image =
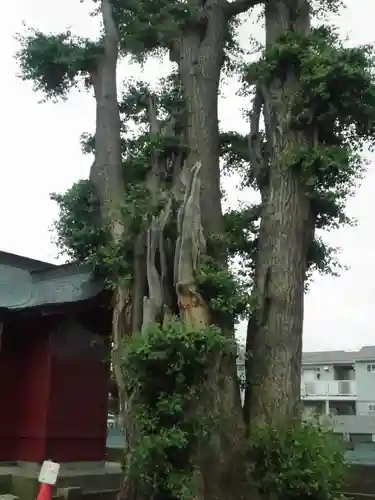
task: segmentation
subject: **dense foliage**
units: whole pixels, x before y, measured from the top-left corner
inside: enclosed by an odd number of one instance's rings
[[[335,437],[315,423],[301,423],[287,429],[276,429],[265,426],[257,429],[250,442],[248,452],[252,460],[252,464],[250,473],[253,481],[257,484],[260,491],[269,498],[275,497],[281,500],[333,500],[337,499],[342,488],[347,466],[344,457],[342,443]]]
[[[34,90],[43,93],[46,99],[66,99],[71,88],[77,86],[81,81],[87,88],[90,84],[89,74],[93,67],[97,56],[101,53],[101,44],[75,36],[69,31],[54,35],[50,34],[47,35],[37,30],[29,29],[28,35],[19,38],[21,48],[17,54],[23,79],[32,81],[34,85]]]
[[[100,220],[100,204],[90,183],[88,180],[82,180],[77,182],[63,194],[52,193],[51,199],[57,202],[59,207],[59,218],[55,221],[54,228],[56,236],[56,244],[61,251],[71,260],[83,263],[90,259],[92,255],[97,254],[100,248],[106,244],[107,240],[103,226]]]
[[[296,130],[319,130],[314,145],[289,151],[285,161],[286,165],[297,172],[309,192],[316,218],[316,229],[338,228],[341,224],[350,222],[344,211],[347,198],[353,194],[353,190],[364,174],[364,161],[362,156],[364,141],[374,142],[375,115],[374,110],[375,99],[374,58],[372,46],[350,47],[344,46],[335,30],[324,25],[312,30],[310,36],[302,37],[288,31],[282,35],[276,44],[268,49],[261,60],[248,66],[244,77],[249,84],[267,85],[275,77],[282,80],[286,77],[286,72],[293,68],[300,85],[300,92],[295,96],[289,125]]]
[[[127,347],[124,363],[128,384],[128,392],[134,403],[139,439],[129,461],[126,462],[128,473],[140,479],[140,486],[145,494],[157,498],[173,498],[188,499],[195,496],[194,471],[195,465],[191,458],[198,451],[198,447],[210,440],[217,424],[209,414],[195,412],[197,400],[206,397],[205,384],[212,374],[209,373],[210,358],[218,352],[222,357],[232,353],[236,345],[231,345],[218,329],[214,327],[198,331],[190,331],[175,319],[161,327],[155,326],[141,336],[134,336],[132,341]]]

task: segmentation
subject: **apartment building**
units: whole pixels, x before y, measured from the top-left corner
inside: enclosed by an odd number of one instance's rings
[[[308,352],[303,354],[301,385],[301,397],[305,417],[316,415],[327,422],[331,422],[335,432],[358,435],[375,436],[375,346],[366,346],[357,351],[340,351]]]
[[[332,427],[335,433],[352,436],[358,441],[375,441],[375,346],[366,346],[357,351],[339,351],[307,352],[303,354],[301,381],[301,400],[305,418],[317,417],[323,422]],[[239,353],[238,364],[239,377],[244,378],[244,358],[243,353]]]

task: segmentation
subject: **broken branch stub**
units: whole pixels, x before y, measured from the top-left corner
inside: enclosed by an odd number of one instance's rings
[[[142,330],[144,332],[163,314],[164,296],[163,283],[164,273],[167,273],[163,233],[172,212],[172,200],[168,199],[165,207],[161,212],[159,216],[154,218],[147,232],[147,277],[149,296],[144,298],[144,312]],[[157,267],[157,256],[160,260],[161,276]]]
[[[197,162],[191,169],[186,163],[181,174],[181,182],[185,189],[184,198],[178,211],[177,222],[178,237],[177,238],[175,256],[175,283],[180,313],[182,319],[189,328],[201,328],[208,325],[210,322],[208,307],[203,298],[198,291],[196,285],[196,277],[199,270],[201,256],[206,252],[206,244],[201,221],[200,198],[201,183],[200,178],[201,163]]]

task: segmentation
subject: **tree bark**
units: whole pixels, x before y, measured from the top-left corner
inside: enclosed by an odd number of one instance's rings
[[[220,173],[219,162],[220,152],[218,118],[218,95],[221,70],[224,58],[224,45],[228,19],[226,10],[227,3],[220,0],[207,0],[204,5],[204,21],[201,26],[192,27],[183,34],[174,53],[178,53],[178,60],[188,117],[187,139],[189,150],[187,166],[193,179],[197,168],[199,168],[200,195],[198,202],[193,192],[192,197],[199,206],[195,208],[195,216],[199,210],[200,223],[203,229],[202,234],[196,236],[196,241],[202,241],[203,235],[207,237],[224,235],[224,223],[221,204]],[[243,445],[244,427],[236,369],[236,356],[219,356],[212,363],[206,396],[201,403],[204,407],[204,411],[216,415],[220,425],[216,436],[211,445],[200,451],[199,459],[205,498],[244,498],[251,493],[243,487],[244,481],[243,471],[239,464],[239,455]],[[189,258],[184,258],[181,252],[186,250],[189,243],[190,234],[185,242],[186,247],[176,245],[181,267],[175,266],[181,273],[176,282],[176,286],[181,316],[187,324],[197,327],[205,327],[218,319],[211,316],[208,305],[198,292],[194,281],[195,275],[193,268],[188,269],[187,263]],[[234,329],[232,324],[218,324],[229,337],[234,340]],[[220,250],[213,256],[226,265],[226,255]],[[194,263],[194,248],[190,246],[190,266]],[[187,234],[180,225],[179,237],[183,239]]]
[[[219,163],[220,151],[218,120],[218,94],[221,70],[224,58],[224,48],[225,34],[228,21],[221,0],[207,0],[205,7],[205,26],[192,29],[182,36],[179,49],[179,65],[186,103],[188,119],[188,132],[189,160],[191,168],[197,161],[201,161],[201,208],[204,231],[220,234],[224,232],[221,202],[220,177]],[[202,28],[205,32],[202,38]]]
[[[263,207],[258,246],[254,289],[255,309],[248,325],[247,340],[247,382],[244,413],[249,432],[257,424],[264,422],[274,425],[284,425],[287,420],[299,417],[300,401],[300,373],[301,367],[304,289],[307,259],[307,250],[314,234],[310,202],[298,173],[288,168],[285,161],[288,151],[300,145],[312,144],[315,139],[313,135],[294,131],[291,127],[291,115],[294,99],[298,90],[298,79],[291,68],[283,81],[275,79],[268,88],[261,89],[264,106],[264,113],[270,156],[262,168],[267,170],[262,195]],[[300,34],[308,34],[310,27],[308,0],[269,0],[266,4],[266,44],[271,47],[280,35],[291,29]]]
[[[124,194],[124,186],[121,157],[121,140],[120,136],[121,126],[117,96],[117,85],[116,81],[118,53],[118,43],[117,30],[112,17],[112,12],[109,0],[102,0],[101,5],[103,21],[105,27],[103,52],[97,59],[96,70],[91,74],[96,102],[95,158],[90,173],[90,178],[96,189],[101,203],[103,222],[109,225],[112,236],[116,241],[121,238],[123,233],[120,209]]]
[[[103,51],[97,58],[95,70],[91,74],[96,104],[95,159],[90,171],[90,179],[94,186],[100,200],[102,221],[105,226],[109,231],[113,247],[125,244],[126,232],[121,211],[124,200],[124,180],[122,168],[121,129],[117,92],[118,33],[112,14],[112,8],[109,0],[101,0],[101,10],[104,28]],[[124,337],[132,333],[132,313],[131,286],[120,276],[110,276],[114,283],[114,289],[112,301],[113,312],[112,321],[112,363],[117,386],[120,406],[120,414],[125,425],[125,441],[130,436],[132,422],[125,416],[128,404],[125,388],[125,380],[122,368],[122,352]],[[141,253],[141,240],[136,242],[137,257],[137,265],[136,272],[137,282],[133,285],[137,295],[142,287],[141,269],[139,263],[139,253]],[[136,311],[134,322],[141,313]],[[137,486],[131,485],[130,489],[135,491]]]

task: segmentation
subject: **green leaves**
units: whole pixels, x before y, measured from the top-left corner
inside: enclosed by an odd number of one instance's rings
[[[274,496],[282,500],[336,500],[337,492],[341,489],[346,467],[342,448],[337,438],[322,428],[317,423],[308,423],[299,423],[288,428],[277,429],[265,426],[255,429],[248,445],[249,457],[252,461],[251,477],[262,493],[270,497]]]
[[[119,208],[126,231],[122,241],[113,242],[110,236],[110,227],[104,227],[100,211],[100,204],[89,180],[81,180],[64,193],[52,195],[52,199],[59,204],[59,215],[54,225],[56,233],[56,242],[61,252],[73,260],[90,265],[95,273],[103,276],[108,287],[111,287],[118,276],[126,280],[131,278],[133,267],[133,249],[135,237],[150,226],[152,217],[159,215],[167,199],[167,191],[171,184],[173,173],[166,168],[164,174],[160,170],[160,186],[156,193],[151,193],[146,183],[147,176],[157,156],[160,166],[168,164],[168,158],[179,155],[184,149],[180,136],[175,134],[173,127],[168,129],[168,106],[179,102],[179,89],[175,80],[171,77],[164,88],[156,89],[156,104],[162,103],[158,118],[160,118],[160,134],[152,136],[146,126],[148,106],[150,97],[155,98],[151,89],[145,85],[129,86],[120,108],[126,115],[123,137],[123,174],[125,187],[123,199]],[[95,151],[95,137],[85,134],[81,137],[81,144],[84,151],[88,153]],[[140,126],[137,133],[132,135],[126,132],[128,124]],[[166,227],[167,232],[172,228]]]
[[[231,344],[216,327],[210,327],[200,330],[191,330],[175,318],[160,328],[156,325],[140,335],[134,335],[126,342],[123,366],[127,376],[128,392],[134,396],[134,408],[139,434],[139,439],[132,453],[132,460],[128,467],[128,473],[140,479],[140,485],[146,493],[156,496],[164,494],[163,498],[168,498],[171,493],[174,498],[192,498],[193,494],[192,480],[194,471],[191,456],[196,444],[212,433],[212,425],[209,415],[196,414],[196,404],[203,395],[213,355],[230,353],[235,355],[236,346]]]
[[[317,120],[324,134],[329,134],[329,125],[338,133],[345,133],[353,140],[373,139],[375,128],[375,113],[374,108],[375,102],[374,53],[373,46],[345,47],[339,39],[335,31],[322,27],[314,32],[311,40],[301,55],[300,64],[300,79],[303,91],[301,114],[296,116],[296,120],[302,125],[307,121],[302,108],[308,107],[315,111],[309,119]],[[326,138],[322,135],[322,141]]]
[[[236,277],[232,272],[225,268],[222,268],[214,259],[208,259],[202,263],[199,275],[197,277],[197,282],[199,289],[203,296],[208,298],[210,309],[215,312],[220,313],[228,313],[233,317],[235,321],[244,316],[247,311],[249,300],[248,287],[248,283],[242,283],[239,276]]]
[[[132,269],[132,245],[128,245],[124,242],[113,242],[110,237],[109,228],[103,224],[100,209],[100,204],[90,180],[80,180],[64,193],[53,193],[50,198],[59,205],[59,215],[54,224],[54,228],[56,236],[55,242],[62,254],[67,256],[72,261],[90,266],[94,274],[104,279],[104,283],[108,288],[112,287],[114,277],[128,279]]]
[[[205,378],[208,358],[212,352],[218,352],[228,343],[216,327],[196,331],[187,329],[180,321],[174,320],[162,327],[155,326],[145,333],[133,336],[131,341],[126,347],[126,356],[124,360],[124,365],[129,375],[129,382],[132,386],[135,383],[142,393],[142,398],[150,404],[157,404],[160,399],[160,390],[163,385],[162,392],[164,396],[175,393],[185,392],[187,388],[200,385]],[[159,384],[158,376],[170,380],[165,384]]]
[[[284,33],[274,45],[266,50],[262,59],[245,67],[244,79],[250,83],[261,82],[268,84],[273,78],[284,79],[291,69],[296,75],[300,85],[300,94],[295,98],[294,125],[300,128],[310,127],[318,124],[321,131],[321,140],[326,140],[345,132],[353,139],[372,139],[375,131],[375,64],[373,47],[369,45],[354,47],[344,46],[335,29],[323,25],[312,30],[308,36],[302,36],[291,31]]]
[[[336,30],[323,25],[312,30],[308,36],[289,31],[285,32],[278,41],[266,50],[260,60],[247,66],[244,72],[244,79],[249,84],[268,89],[271,85],[281,88],[285,79],[292,75],[296,80],[296,86],[287,100],[290,108],[284,112],[288,119],[288,126],[297,139],[295,145],[288,148],[283,158],[283,164],[298,176],[311,202],[311,213],[317,229],[335,229],[344,224],[354,224],[345,212],[346,203],[365,173],[366,162],[362,154],[364,145],[369,143],[373,148],[375,136],[375,67],[374,50],[372,46],[349,47],[341,41]],[[335,273],[339,267],[332,250],[317,239],[309,250],[308,261],[311,269]],[[265,137],[268,151],[272,151],[272,130],[269,137]],[[299,143],[299,131],[307,139],[304,145]],[[328,4],[335,10],[340,3],[334,0]],[[253,181],[251,173],[248,178]]]
[[[308,278],[310,278],[314,271],[318,271],[320,274],[325,275],[338,276],[340,272],[346,267],[340,263],[339,256],[339,250],[336,248],[328,245],[320,238],[315,238],[308,250],[307,256]],[[306,288],[308,289],[309,281],[307,280]]]
[[[327,229],[336,228],[341,224],[350,222],[345,213],[345,203],[348,197],[352,195],[357,184],[364,174],[364,168],[363,161],[358,153],[352,149],[352,143],[342,141],[340,145],[329,145],[322,143],[311,147],[305,146],[291,151],[286,161],[287,166],[293,169],[303,182],[311,200],[313,213],[316,219],[316,227]]]
[[[150,100],[152,98],[155,104],[158,119],[161,120],[170,118],[179,119],[185,110],[183,94],[178,72],[172,72],[168,77],[160,80],[157,88],[152,88],[150,84],[140,81],[129,80],[125,82],[125,87],[119,104],[120,108],[120,112],[124,115],[126,120],[131,120],[138,127],[149,123],[149,116],[148,116]]]
[[[62,253],[68,256],[71,260],[86,263],[92,258],[107,241],[106,234],[102,227],[100,217],[100,203],[89,180],[81,180],[75,183],[64,193],[55,193],[51,194],[51,199],[57,203],[59,207],[59,216],[54,225],[54,229],[56,233],[56,243]]]
[[[184,0],[112,0],[112,4],[116,20],[119,28],[121,49],[126,52],[134,54],[136,57],[141,58],[148,54],[157,52],[168,47],[172,40],[179,36],[181,28],[192,22],[196,22],[199,18],[199,11]]]
[[[43,92],[46,99],[65,99],[70,89],[78,84],[81,79],[87,86],[90,82],[90,73],[95,67],[97,55],[101,52],[100,44],[91,42],[86,39],[75,37],[69,31],[54,35],[50,34],[46,35],[39,31],[30,29],[27,36],[18,36],[21,48],[16,55],[20,66],[22,80],[32,81],[34,85],[34,90]]]

